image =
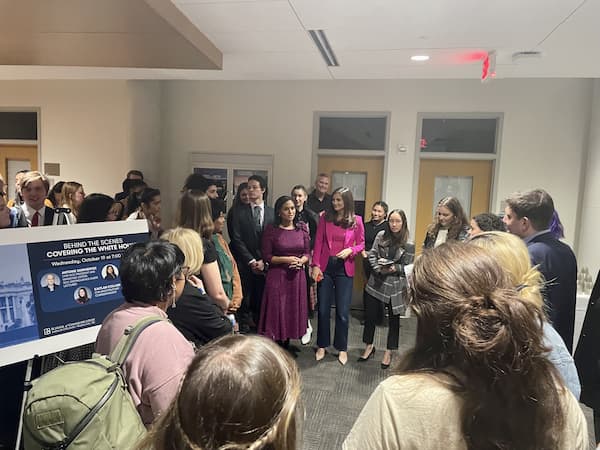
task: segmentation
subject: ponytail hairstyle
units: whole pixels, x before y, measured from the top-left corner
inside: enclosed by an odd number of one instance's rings
[[[327,222],[333,222],[337,225],[343,228],[353,228],[356,224],[355,208],[353,196],[351,190],[347,187],[339,187],[332,192],[331,201],[336,194],[341,195],[344,205],[342,218],[338,223],[337,218],[337,214],[333,209],[332,205],[326,209],[325,218]]]
[[[240,335],[227,335],[200,348],[189,367],[178,394],[171,406],[158,420],[149,433],[139,445],[138,449],[168,450],[173,449],[203,450],[208,449],[247,450],[294,450],[301,447],[297,440],[300,435],[300,378],[297,366],[286,353],[273,342],[260,336]]]
[[[425,372],[447,380],[442,375],[454,374],[452,387],[462,398],[461,423],[468,449],[499,449],[516,448],[528,450],[558,448],[565,419],[560,400],[562,381],[555,368],[546,358],[547,349],[543,343],[543,317],[540,308],[522,298],[507,274],[489,252],[477,246],[451,242],[426,251],[416,260],[413,272],[413,295],[412,306],[418,321],[416,345],[401,362],[399,369],[401,373]]]
[[[438,219],[438,215],[437,211],[439,207],[447,207],[454,216],[453,223],[449,226],[447,240],[456,240],[464,229],[468,228],[470,223],[459,200],[455,197],[444,197],[439,201],[437,205],[433,222],[429,226],[427,230],[427,234],[430,238],[435,239],[441,226]]]
[[[394,209],[387,215],[388,221],[392,214],[398,214],[402,221],[402,226],[400,232],[394,233],[390,230],[389,223],[386,227],[383,235],[382,244],[388,247],[404,248],[408,240],[409,232],[407,222],[406,215],[404,211],[400,209]]]
[[[498,263],[505,271],[509,277],[513,286],[517,288],[521,297],[525,300],[529,301],[541,310],[545,309],[541,292],[544,285],[544,280],[542,275],[536,267],[532,267],[528,250],[522,239],[512,234],[504,232],[494,231],[492,232],[486,232],[472,237],[468,243],[485,249]]]

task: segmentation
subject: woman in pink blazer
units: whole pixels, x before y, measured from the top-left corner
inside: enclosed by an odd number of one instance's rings
[[[362,218],[354,214],[354,201],[351,191],[346,187],[340,187],[332,193],[331,207],[320,218],[315,239],[311,277],[318,282],[318,330],[316,360],[320,361],[325,355],[325,350],[330,344],[330,312],[331,304],[335,301],[336,309],[336,315],[334,341],[334,347],[339,351],[338,360],[344,366],[347,361],[347,352],[349,313],[349,309],[352,297],[353,277],[355,268],[354,258],[364,250],[364,228]]]

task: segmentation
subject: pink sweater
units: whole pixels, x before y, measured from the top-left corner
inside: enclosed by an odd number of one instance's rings
[[[151,424],[162,412],[166,410],[176,395],[181,381],[194,355],[193,347],[170,322],[160,322],[151,325],[140,334],[123,367],[130,393],[145,425]],[[96,343],[96,352],[107,355],[115,348],[126,328],[145,316],[157,315],[166,318],[167,314],[158,307],[140,303],[126,303],[107,315],[99,332]]]

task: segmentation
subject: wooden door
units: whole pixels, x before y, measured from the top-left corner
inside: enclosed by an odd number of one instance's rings
[[[6,190],[9,198],[14,197],[14,179],[16,172],[23,169],[38,170],[38,153],[37,146],[0,145],[0,173],[5,181],[7,186]]]
[[[420,165],[418,188],[416,223],[416,228],[414,233],[417,253],[420,253],[428,225],[432,222],[436,205],[441,198],[448,195],[456,196],[461,202],[469,219],[478,213],[489,212],[491,188],[493,173],[493,161],[485,160],[456,160],[422,159]]]
[[[362,175],[366,176],[363,195],[358,197],[355,202],[359,209],[364,206],[364,221],[370,220],[370,213],[372,204],[381,199],[383,174],[384,159],[372,157],[357,157],[321,156],[318,158],[317,173],[328,173],[332,182],[330,187],[332,191],[338,187],[333,184],[334,176],[338,174],[343,173]],[[356,307],[362,309],[362,294],[365,283],[364,275],[362,266],[363,262],[361,257],[357,257],[355,261],[356,265],[354,283],[352,307]]]

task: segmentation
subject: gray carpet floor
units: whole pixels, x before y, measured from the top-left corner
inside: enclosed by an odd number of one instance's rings
[[[331,450],[340,448],[362,408],[377,385],[389,375],[390,370],[382,370],[380,366],[387,335],[387,327],[377,327],[374,344],[377,350],[375,356],[365,363],[355,362],[364,348],[362,341],[362,327],[359,320],[360,313],[353,311],[349,331],[348,362],[345,367],[338,363],[336,349],[330,348],[325,358],[317,363],[314,357],[314,344],[316,340],[316,320],[312,321],[314,330],[311,344],[302,347],[296,361],[301,370],[303,386],[302,398],[305,415],[303,426],[303,449],[308,450]],[[416,328],[416,319],[401,319],[400,342],[400,354],[410,348],[414,343]],[[590,436],[590,449],[594,449],[593,424],[591,409],[581,405],[588,420],[588,428]]]

